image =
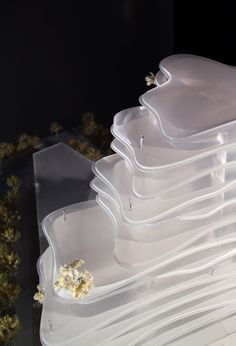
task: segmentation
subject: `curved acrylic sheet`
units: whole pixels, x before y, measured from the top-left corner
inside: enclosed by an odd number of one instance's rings
[[[107,212],[114,224],[116,230],[115,245],[115,255],[120,263],[132,265],[141,265],[155,261],[160,263],[176,255],[180,252],[201,244],[205,245],[208,241],[229,239],[233,239],[235,230],[235,224],[236,220],[234,216],[235,208],[228,211],[228,217],[225,209],[225,216],[223,220],[219,215],[215,215],[213,219],[203,220],[199,222],[175,219],[169,220],[165,222],[140,226],[127,223],[123,220],[117,207],[110,201],[104,197],[98,196],[97,201]]]
[[[191,302],[192,310],[194,310],[195,301],[194,297],[203,297],[206,306],[210,306],[211,293],[214,289],[222,301],[222,292],[231,286],[231,282],[235,280],[233,276],[229,277],[223,275],[216,271],[214,276],[207,275],[182,283],[177,283],[170,289],[168,282],[159,286],[159,293],[149,289],[144,296],[143,292],[137,293],[116,307],[107,305],[104,312],[86,315],[81,314],[81,310],[85,311],[86,306],[70,304],[70,305],[58,302],[53,295],[51,281],[52,264],[50,247],[43,255],[40,260],[40,271],[43,275],[43,283],[46,289],[46,294],[43,306],[40,333],[41,340],[43,345],[52,346],[64,345],[71,346],[81,345],[82,346],[92,345],[99,342],[105,344],[105,340],[109,341],[109,345],[114,346],[118,340],[122,343],[127,345],[132,331],[139,330],[141,321],[140,313],[146,313],[148,317],[152,309],[152,315],[159,316],[166,311],[159,323],[167,322],[169,314],[169,321],[175,316],[186,314],[186,306],[187,302]],[[218,319],[214,320],[212,314],[203,314],[202,317],[205,316],[203,331],[199,330],[199,314],[194,318],[188,320],[184,320],[179,323],[169,323],[167,328],[155,338],[151,340],[161,345],[164,341],[168,341],[172,340],[171,346],[198,346],[201,341],[206,343],[211,342],[235,330],[233,327],[223,328],[230,320],[225,318],[232,313],[232,303],[231,310],[227,308],[223,316],[221,308],[212,311],[217,313]],[[113,339],[117,332],[122,333],[123,329],[125,333],[117,339]],[[131,331],[127,331],[127,327],[131,326],[130,320],[133,325],[138,325]],[[207,327],[207,321],[216,323],[211,327]],[[182,291],[182,300],[179,300],[179,295]],[[185,342],[184,335],[189,334]],[[151,322],[146,321],[146,325],[151,325]],[[97,309],[97,305],[93,304],[95,309]],[[128,322],[122,327],[124,321]],[[228,299],[231,293],[225,297]],[[231,324],[234,322],[231,317]],[[191,334],[189,332],[191,324]],[[156,307],[156,315],[155,312],[154,307]],[[126,335],[126,339],[122,338]],[[196,339],[198,343],[195,345]],[[143,345],[147,345],[144,341]]]
[[[236,94],[236,68],[204,58],[190,55],[173,55],[160,62],[160,69],[169,80],[144,94],[140,99],[141,104],[155,114],[162,132],[167,139],[185,139],[193,135],[201,134],[208,130],[216,132],[224,131],[225,124],[230,123],[230,126],[235,126]]]
[[[82,155],[63,143],[57,143],[34,153],[33,158],[36,200],[40,245],[40,254],[48,246],[47,242],[42,232],[41,225],[43,218],[53,211],[59,208],[85,200],[90,199],[91,190],[89,187],[89,181],[94,177],[91,170],[92,162]]]
[[[192,208],[194,211],[198,209],[199,203],[213,199],[213,203],[215,197],[225,194],[225,200],[227,200],[227,194],[230,195],[236,191],[236,181],[232,179],[225,182],[219,182],[214,185],[210,185],[199,190],[196,190],[189,193],[187,192],[183,195],[175,195],[175,193],[169,192],[152,199],[140,199],[133,195],[130,182],[125,175],[118,178],[117,176],[113,177],[109,165],[109,161],[116,160],[115,155],[113,156],[107,157],[107,170],[103,169],[103,177],[98,177],[92,180],[91,187],[97,192],[113,200],[115,204],[119,206],[123,218],[128,222],[135,224],[142,224],[155,222],[162,219],[178,213],[183,214],[183,211],[187,208]]]
[[[84,202],[67,209],[67,219],[66,223],[60,210],[50,215],[45,219],[43,228],[49,241],[53,256],[53,282],[55,281],[58,268],[65,263],[68,263],[75,258],[84,258],[86,262],[86,268],[91,271],[94,275],[96,286],[89,297],[84,299],[81,303],[91,302],[97,299],[103,299],[110,291],[117,295],[117,289],[126,287],[132,283],[137,287],[150,277],[156,276],[158,269],[160,275],[172,270],[174,276],[177,269],[184,264],[184,267],[190,265],[192,261],[196,262],[194,272],[209,270],[209,266],[215,264],[223,261],[227,256],[232,257],[233,251],[236,253],[235,247],[231,251],[231,245],[235,240],[228,235],[221,242],[221,247],[218,246],[219,240],[213,241],[185,251],[181,251],[178,255],[172,257],[167,260],[153,262],[151,266],[150,265],[134,267],[123,267],[116,261],[113,254],[114,244],[113,235],[111,239],[112,226],[108,217],[100,207],[95,205],[95,202]],[[61,299],[65,300],[69,303],[73,301],[80,302],[66,296],[61,295]],[[203,268],[201,257],[204,252],[209,259],[209,265],[206,257],[204,258],[206,263]],[[93,212],[93,218],[91,218],[91,212]],[[191,254],[195,254],[192,259]]]
[[[127,346],[134,346],[138,345],[153,346],[153,342],[158,342],[159,345],[164,346],[168,344],[172,341],[181,337],[187,335],[195,330],[199,330],[205,326],[213,323],[223,319],[223,318],[234,314],[236,305],[236,301],[234,296],[235,292],[230,295],[223,295],[214,300],[210,301],[211,306],[205,306],[207,304],[197,305],[195,310],[186,311],[184,314],[180,314],[160,323],[153,322],[152,325],[144,328],[140,328],[138,333],[136,329],[129,337],[125,339]],[[175,335],[169,336],[164,335],[164,340],[159,338],[160,331],[173,324],[178,322],[181,323],[182,322],[181,328],[178,328]],[[125,338],[121,339],[112,344],[114,346],[121,346]],[[176,346],[180,346],[177,340]],[[229,296],[229,300],[224,300],[228,298],[226,297]],[[112,345],[108,344],[102,344],[104,345]],[[100,343],[99,346],[102,346]]]
[[[93,170],[96,175],[105,181],[109,181],[110,185],[116,186],[116,180],[120,180],[121,185],[127,186],[126,190],[130,197],[133,195],[138,198],[147,199],[154,199],[159,196],[164,196],[168,193],[169,198],[181,195],[190,194],[195,191],[199,191],[205,188],[219,184],[223,180],[226,182],[234,179],[236,171],[236,161],[227,160],[227,163],[213,165],[209,159],[201,163],[204,165],[202,171],[197,161],[185,167],[180,167],[174,171],[172,170],[157,172],[145,172],[139,171],[132,167],[130,161],[115,154],[101,159],[93,165]],[[142,195],[138,194],[137,190],[144,193]]]
[[[97,202],[86,202],[62,209],[51,214],[44,220],[43,227],[50,245],[49,272],[43,256],[38,263],[41,280],[46,282],[46,298],[42,321],[44,327],[52,319],[55,323],[55,338],[51,332],[46,335],[41,327],[41,334],[46,345],[93,345],[96,339],[96,345],[141,345],[166,344],[173,341],[178,342],[185,335],[234,313],[236,304],[236,282],[234,276],[236,261],[235,211],[236,207],[235,163],[236,151],[234,113],[236,103],[232,86],[236,83],[227,71],[233,74],[236,70],[205,59],[191,56],[173,56],[164,60],[156,77],[158,87],[145,94],[141,99],[147,110],[140,106],[118,113],[115,117],[112,132],[117,137],[112,146],[125,161],[116,154],[105,158],[94,164],[94,170],[98,177],[91,182],[91,186],[98,192]],[[60,265],[71,262],[75,258],[83,258],[86,262],[86,268],[94,274],[95,288],[88,297],[78,302],[65,293],[55,294],[53,287]]]
[[[218,341],[213,341],[213,343],[206,345],[209,346],[234,346],[236,343],[236,332],[233,332],[232,334],[225,336],[217,340]]]
[[[230,155],[230,153],[234,153],[234,148],[230,149],[223,154],[228,156],[227,164],[222,158],[222,153],[216,153],[196,161],[190,162],[188,164],[179,166],[171,169],[152,171],[144,171],[137,168],[132,159],[132,154],[128,148],[121,142],[116,139],[111,144],[111,148],[120,156],[125,160],[131,172],[132,186],[134,195],[139,198],[154,198],[159,194],[170,191],[188,184],[194,184],[194,181],[203,178],[208,175],[212,175],[212,181],[215,182],[219,179],[222,180],[222,171],[224,171],[224,167],[230,167],[234,166],[235,160],[235,155]]]
[[[190,150],[186,150],[177,148],[160,136],[159,129],[152,114],[142,107],[136,107],[122,111],[115,115],[113,125],[111,129],[113,135],[127,146],[132,153],[133,159],[136,166],[143,170],[153,170],[170,169],[205,157],[224,149],[228,149],[230,145],[235,144],[235,139],[233,138],[230,142],[225,140],[220,137],[217,143],[206,148],[197,148]],[[143,135],[142,142],[140,144],[141,137]]]
[[[186,346],[190,344],[195,346],[196,334],[198,343],[204,340],[212,341],[227,334],[223,327],[227,322],[226,316],[231,316],[235,307],[233,303],[235,280],[234,276],[226,276],[223,270],[216,271],[214,276],[208,275],[199,276],[197,280],[193,279],[174,285],[170,288],[168,281],[164,285],[159,285],[158,293],[149,288],[145,293],[135,294],[127,300],[122,300],[119,305],[107,308],[101,313],[91,313],[91,306],[89,306],[90,311],[86,316],[86,306],[64,304],[55,299],[52,290],[51,278],[52,266],[50,248],[43,255],[40,261],[40,271],[43,275],[46,292],[45,300],[43,307],[40,331],[41,340],[43,345],[52,346],[62,345],[75,346],[79,344],[89,345],[100,344],[115,345],[119,342],[128,345],[131,339],[140,335],[139,331],[142,324],[146,324],[146,335],[152,334],[154,319],[156,326],[166,324],[166,328],[156,337],[152,335],[152,343],[164,344],[168,341],[176,341],[173,346],[182,345]],[[215,328],[208,330],[204,333],[199,332],[199,328],[202,323],[206,329],[208,324],[215,322]],[[141,344],[149,345],[148,337]],[[185,344],[179,343],[185,341],[185,334],[189,335]],[[192,318],[183,318],[191,314]],[[230,270],[235,271],[229,263]],[[201,309],[202,314],[195,313]],[[94,309],[99,309],[95,303]],[[222,320],[222,324],[216,322]],[[218,333],[224,329],[224,333]],[[102,302],[103,306],[107,303]],[[229,332],[233,331],[232,327]]]
[[[93,273],[96,283],[96,287],[93,291],[94,296],[101,291],[103,286],[112,285],[114,280],[113,275],[121,281],[130,276],[130,271],[118,265],[114,259],[113,253],[114,245],[114,236],[113,225],[103,209],[98,207],[95,200],[90,202],[84,202],[73,205],[63,209],[58,210],[46,217],[43,222],[43,230],[51,248],[53,255],[53,280],[55,283],[58,272],[60,266],[66,263],[70,263],[74,258],[83,258],[86,263],[86,268]],[[66,220],[64,217],[64,212],[66,212]],[[91,219],[91,212],[93,216]]]

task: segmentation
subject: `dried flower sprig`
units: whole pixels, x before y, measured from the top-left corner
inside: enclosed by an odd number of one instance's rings
[[[0,295],[1,309],[2,309],[14,303],[18,297],[21,291],[20,286],[17,284],[10,281],[6,273],[0,273]]]
[[[20,179],[16,176],[14,175],[12,175],[8,177],[6,181],[7,186],[13,188],[17,188],[18,190],[21,186],[21,182]]]
[[[59,132],[63,130],[63,126],[59,124],[59,123],[55,121],[56,122],[52,122],[50,125],[50,133],[53,134],[58,135]]]
[[[0,317],[0,342],[5,343],[10,341],[18,332],[20,328],[20,325],[18,317],[15,315],[11,316],[7,314],[4,316]]]
[[[155,77],[154,73],[150,72],[149,73],[145,78],[145,79],[147,86],[156,85],[155,78]]]
[[[80,266],[85,263],[83,260],[74,259],[69,265],[65,265],[61,266],[59,270],[59,274],[56,281],[54,285],[56,292],[65,291],[70,292],[73,298],[77,299],[81,299],[88,295],[94,287],[94,279],[92,273],[86,270],[79,270]]]
[[[1,160],[7,158],[11,156],[15,153],[15,148],[13,144],[11,143],[2,142],[1,144],[0,142],[0,158]]]
[[[24,133],[22,133],[19,137],[16,146],[16,152],[21,152],[26,150],[29,149],[38,147],[40,144],[40,138],[37,136],[32,136],[28,134]]]
[[[20,262],[20,258],[18,254],[13,250],[12,250],[10,246],[5,243],[1,242],[0,245],[0,269],[4,271],[7,270],[11,272],[17,272],[19,268]]]
[[[0,222],[1,228],[3,227],[7,228],[8,227],[12,227],[18,223],[20,221],[21,217],[18,211],[19,210],[14,210],[8,206],[7,207],[3,201],[0,201]]]
[[[12,204],[16,202],[19,199],[20,195],[21,184],[20,180],[17,176],[13,175],[12,174],[9,178],[8,176],[6,183],[9,188],[4,197],[4,199],[7,203],[8,204]]]
[[[41,144],[40,140],[38,136],[32,136],[24,133],[19,136],[17,141],[16,144],[4,142],[0,143],[0,160],[8,159],[16,154],[24,151],[28,149],[32,149],[36,148]]]
[[[19,231],[11,227],[7,227],[7,228],[0,229],[0,236],[1,240],[5,241],[6,243],[13,244],[17,242],[20,239],[21,235]]]
[[[84,113],[82,117],[82,131],[92,144],[99,149],[102,155],[107,155],[112,153],[110,146],[111,140],[112,142],[112,137],[110,131],[106,128],[100,124],[97,124],[93,113]]]
[[[79,152],[90,160],[95,161],[101,158],[102,156],[101,152],[93,147],[92,147],[86,143],[83,143],[79,141],[79,140],[75,138],[71,138],[68,142],[69,147],[70,146],[75,150]]]
[[[19,178],[13,175],[8,178],[7,179],[6,183],[9,188],[6,192],[4,196],[0,200],[0,238],[5,241],[9,243],[13,243],[17,241],[20,237],[20,233],[15,229],[17,225],[21,218],[19,212],[16,208],[16,202],[19,200],[21,184]]]
[[[13,249],[11,245],[15,243],[20,238],[20,233],[17,229],[18,223],[20,219],[20,215],[17,209],[17,203],[20,195],[21,187],[21,183],[18,177],[13,175],[8,177],[6,182],[7,188],[4,195],[0,198],[0,315],[0,343],[5,345],[10,343],[12,339],[19,330],[19,321],[16,315],[12,316],[7,314],[10,310],[12,312],[15,302],[19,295],[21,290],[19,285],[15,281],[15,275],[19,268],[20,258],[16,252]],[[7,157],[15,153],[15,148],[14,151],[9,149],[5,156]],[[5,149],[13,148],[13,146],[8,145]],[[0,148],[4,148],[3,147],[0,143]]]
[[[3,200],[0,200],[0,222],[1,224],[5,224],[5,226],[8,222],[9,224],[9,219],[13,218],[11,216],[12,212],[11,211],[5,204]]]
[[[84,113],[82,117],[82,131],[86,136],[90,136],[93,135],[98,126],[96,122],[95,123],[95,118],[93,113],[89,112],[85,113]]]
[[[45,299],[45,289],[42,283],[41,283],[37,285],[37,290],[38,290],[35,294],[33,298],[34,298],[34,301],[35,299],[38,303],[43,304],[43,303]]]

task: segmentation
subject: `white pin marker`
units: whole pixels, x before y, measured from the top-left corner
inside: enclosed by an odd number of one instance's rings
[[[142,134],[140,135],[139,148],[141,149],[143,145],[144,137],[144,135]]]
[[[129,209],[131,212],[132,208],[131,198],[129,196]]]
[[[50,334],[53,334],[53,328],[51,320],[48,320],[49,326],[49,330]]]
[[[67,211],[63,210],[63,221],[66,222],[66,212]]]
[[[212,266],[210,271],[210,275],[212,275],[213,276],[215,272],[215,266]]]

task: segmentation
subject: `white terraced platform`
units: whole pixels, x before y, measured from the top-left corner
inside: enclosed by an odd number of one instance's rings
[[[90,184],[97,193],[96,200],[79,203],[56,211],[46,217],[43,222],[43,229],[50,246],[38,261],[39,280],[45,285],[46,295],[43,307],[40,334],[44,346],[106,346],[165,346],[213,346],[236,345],[236,69],[207,59],[188,55],[174,55],[162,61],[156,77],[156,86],[140,98],[141,106],[122,111],[115,116],[112,131],[115,138],[111,145],[115,153],[96,162],[92,168],[96,176]],[[60,266],[71,261],[75,258],[83,258],[89,271],[94,275],[95,287],[85,299],[75,300],[68,294],[55,292],[53,286]]]

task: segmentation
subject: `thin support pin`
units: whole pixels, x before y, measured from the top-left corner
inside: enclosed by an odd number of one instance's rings
[[[132,208],[132,204],[130,196],[129,198],[129,209],[131,212]]]
[[[50,334],[53,334],[53,328],[51,320],[48,320],[49,326],[49,330]]]
[[[66,212],[67,211],[63,210],[63,221],[66,222]]]
[[[210,275],[212,275],[213,276],[215,272],[215,266],[211,266],[213,267],[210,269]]]
[[[140,135],[139,148],[141,149],[143,145],[144,137],[144,135],[142,134]]]

